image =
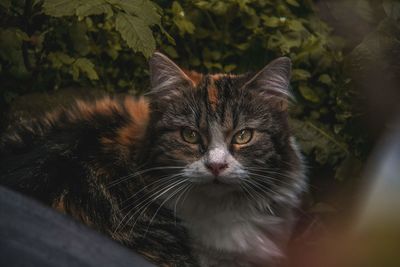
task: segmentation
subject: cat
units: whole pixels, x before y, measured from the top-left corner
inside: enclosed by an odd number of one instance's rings
[[[157,52],[149,59],[151,91],[142,97],[107,97],[91,102],[79,101],[71,107],[58,109],[39,119],[17,125],[0,138],[0,184],[19,191],[70,215],[138,252],[151,261],[161,266],[276,266],[284,259],[285,247],[296,219],[295,212],[307,187],[304,164],[288,124],[288,108],[291,61],[285,57],[274,60],[257,73],[240,75],[224,74],[205,75],[183,70],[163,54]]]

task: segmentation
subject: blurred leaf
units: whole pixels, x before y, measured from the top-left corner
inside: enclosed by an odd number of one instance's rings
[[[399,20],[400,18],[400,2],[392,0],[384,0],[382,5],[387,16],[393,19],[394,20]]]
[[[69,32],[70,37],[75,51],[76,51],[81,55],[85,56],[86,55],[90,52],[90,48],[89,39],[87,35],[87,29],[86,24],[82,23],[75,23],[70,27]]]
[[[336,179],[340,181],[352,180],[359,177],[362,169],[362,162],[358,159],[351,155],[348,155],[339,165],[335,174],[335,179]]]
[[[187,33],[191,34],[195,31],[195,27],[191,21],[187,19],[187,18],[183,9],[180,4],[176,1],[174,1],[172,5],[172,11],[174,15],[173,21],[178,28],[181,34],[183,34]]]
[[[305,31],[305,29],[303,25],[304,24],[299,21],[295,20],[291,20],[287,22],[288,28],[293,31],[298,32]]]
[[[52,64],[54,68],[60,69],[63,65],[71,65],[75,60],[75,59],[64,53],[60,52],[51,52],[48,56],[48,58]]]
[[[98,80],[99,78],[97,73],[94,68],[94,64],[89,60],[85,58],[78,58],[72,65],[72,67],[75,68],[79,69],[79,71],[85,73],[87,77],[91,80]]]
[[[369,2],[370,1],[364,0],[356,0],[355,10],[363,19],[367,21],[372,22],[374,21],[374,12],[373,8]]]
[[[260,17],[263,19],[263,24],[268,27],[278,27],[280,24],[280,19],[276,17],[272,17],[264,15]]]
[[[166,46],[164,49],[164,50],[168,56],[174,58],[178,58],[178,54],[175,48],[171,46]]]
[[[307,70],[301,69],[293,69],[292,72],[292,79],[295,81],[306,80],[310,78],[311,76],[311,75]]]
[[[299,7],[300,6],[298,2],[295,0],[286,0],[287,3],[293,6]]]
[[[305,99],[311,102],[315,103],[319,103],[320,101],[320,97],[309,87],[305,84],[301,84],[299,87],[299,90],[301,94],[304,98]]]
[[[0,58],[6,62],[11,65],[10,71],[12,75],[22,78],[26,77],[28,74],[23,58],[22,49],[22,45],[23,41],[30,40],[26,33],[19,29],[15,28],[8,28],[6,29],[0,28]]]
[[[10,8],[11,4],[11,0],[0,0],[0,6],[7,10]]]
[[[330,132],[314,122],[308,121],[302,121],[291,119],[290,124],[292,128],[297,141],[299,142],[301,146],[303,151],[308,154],[314,153],[317,161],[322,164],[326,164],[328,163],[333,165],[341,159],[345,158],[349,153],[348,149],[346,144],[338,140],[338,138],[332,135]]]
[[[232,71],[238,67],[234,64],[230,64],[223,67],[225,73],[226,72],[228,73]]]
[[[320,74],[318,81],[319,81],[324,84],[328,85],[332,85],[332,81],[331,77],[327,74],[322,74],[321,76]]]

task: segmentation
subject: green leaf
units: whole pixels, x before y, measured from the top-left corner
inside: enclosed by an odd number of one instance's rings
[[[232,71],[237,68],[237,65],[233,64],[228,64],[230,65],[225,65],[223,69],[224,69],[224,71],[228,73]]]
[[[64,53],[60,52],[52,52],[48,54],[48,59],[52,64],[54,68],[59,69],[64,65],[71,65],[75,60],[75,59]]]
[[[105,0],[84,0],[86,1],[80,0],[45,0],[43,4],[44,13],[48,15],[56,17],[71,16],[76,15],[81,18],[92,15],[96,15],[105,14],[109,17],[111,17],[113,13],[112,9],[109,3],[105,2]]]
[[[279,26],[281,22],[279,18],[275,17],[271,17],[266,15],[264,15],[260,17],[263,19],[263,24],[268,27],[273,27],[271,28],[277,27]]]
[[[302,69],[293,69],[292,74],[292,79],[295,81],[301,81],[309,79],[311,76],[310,72],[306,70]]]
[[[167,38],[168,42],[174,45],[176,45],[176,43],[174,39],[164,28],[161,24],[159,26],[162,33]]]
[[[297,7],[299,7],[300,6],[297,0],[286,0],[286,2],[290,5]]]
[[[74,81],[78,81],[79,79],[80,74],[80,70],[78,66],[75,65],[74,64],[70,70],[71,76],[72,74],[72,78]]]
[[[94,65],[89,59],[85,58],[79,58],[73,63],[72,67],[81,70],[79,71],[85,73],[87,77],[91,80],[98,80],[99,78],[97,73],[95,70]]]
[[[87,34],[87,27],[85,23],[81,22],[77,22],[77,23],[72,24],[70,28],[69,29],[69,33],[72,44],[74,50],[78,52],[79,54],[84,56],[91,52],[89,40],[89,38]]]
[[[116,27],[117,31],[121,34],[121,36],[126,42],[130,48],[137,52],[141,52],[145,57],[149,57],[154,52],[155,48],[155,40],[149,27],[144,21],[137,17],[123,13],[119,13],[116,18]]]
[[[332,85],[332,81],[331,77],[327,74],[322,74],[321,76],[320,74],[318,81],[319,81],[324,84],[328,85]]]
[[[313,103],[318,103],[320,102],[320,98],[311,88],[304,84],[302,84],[299,86],[299,90],[301,94],[304,98],[305,99]]]
[[[45,14],[55,17],[57,17],[70,16],[75,15],[75,10],[81,5],[81,1],[79,0],[45,0],[43,4],[43,9]]]
[[[146,24],[151,25],[156,25],[160,24],[161,15],[160,15],[158,6],[150,1],[146,0],[141,0],[131,1],[125,0],[121,0],[119,1],[115,1],[116,5],[117,6],[121,7],[125,12],[138,17],[143,20]]]
[[[97,15],[106,14],[108,18],[112,16],[113,15],[113,11],[110,5],[111,4],[106,3],[102,0],[90,0],[85,2],[77,8],[75,13],[78,17],[83,18],[92,15]]]
[[[184,33],[192,34],[194,33],[195,27],[191,21],[187,19],[187,18],[183,9],[180,4],[176,1],[174,1],[172,5],[172,11],[174,15],[173,20],[175,24],[178,28],[179,30],[181,35],[186,34]]]
[[[22,51],[22,45],[23,41],[30,40],[26,33],[17,28],[10,28],[4,29],[0,28],[0,59],[1,59],[7,62],[11,65],[11,69],[9,70],[14,76],[22,77],[27,75],[27,70],[25,66]]]
[[[287,23],[287,27],[291,30],[296,32],[300,32],[305,31],[305,29],[303,25],[300,21],[296,20],[289,20]]]
[[[171,46],[166,46],[164,49],[164,50],[169,57],[173,58],[177,58],[179,57],[177,52],[175,48]]]
[[[319,163],[324,164],[328,163],[334,165],[340,160],[346,157],[349,153],[347,145],[323,126],[315,122],[307,121],[302,121],[295,119],[290,119],[290,124],[297,141],[298,141],[303,152],[310,155],[314,154],[316,159]]]

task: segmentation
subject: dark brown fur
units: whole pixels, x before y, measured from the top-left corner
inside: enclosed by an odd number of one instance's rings
[[[150,260],[165,266],[174,266],[192,262],[185,231],[171,219],[172,215],[165,211],[161,212],[149,231],[146,232],[151,212],[159,206],[150,207],[148,215],[139,222],[136,230],[131,233],[129,224],[114,232],[123,217],[118,204],[130,196],[135,187],[143,187],[139,178],[133,183],[121,183],[115,186],[110,186],[111,182],[134,171],[139,166],[130,163],[142,161],[136,159],[141,156],[136,150],[145,133],[149,119],[148,101],[144,98],[136,99],[129,97],[121,99],[113,99],[108,97],[91,103],[79,101],[69,109],[63,109],[50,113],[44,118],[18,125],[1,139],[0,148],[0,184],[7,186],[40,200],[60,211],[69,214],[75,218],[126,245],[133,248]]]

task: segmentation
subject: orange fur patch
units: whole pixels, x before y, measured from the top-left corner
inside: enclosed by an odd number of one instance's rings
[[[60,199],[59,199],[54,202],[53,201],[52,207],[58,211],[62,213],[66,213],[64,200],[64,196],[61,196]]]
[[[217,73],[218,74],[214,74],[210,75],[211,79],[215,81],[220,79],[224,77],[233,78],[237,76],[233,74],[229,74]]]
[[[101,114],[107,116],[111,116],[114,111],[120,112],[122,111],[121,107],[117,104],[117,102],[109,97],[105,97],[105,98],[96,101],[94,104],[92,103],[79,100],[76,103],[76,108],[78,112],[70,112],[70,116],[74,119],[82,119],[89,120],[96,114]]]
[[[150,114],[149,109],[149,105],[148,101],[143,98],[136,100],[130,98],[126,98],[124,102],[125,107],[131,117],[131,122],[126,126],[117,131],[117,143],[124,145],[129,145],[140,139],[144,136],[148,123]]]
[[[197,86],[203,78],[203,74],[199,73],[195,71],[183,70],[183,71],[192,82],[194,86]]]
[[[64,199],[64,195],[59,198],[59,199],[54,202],[53,201],[52,207],[58,211],[64,214],[67,214],[80,221],[89,226],[92,225],[92,221],[90,220],[88,215],[84,213],[81,209],[67,206]]]
[[[71,120],[92,120],[97,115],[101,115],[107,117],[115,116],[115,114],[126,114],[128,117],[128,123],[120,128],[115,130],[115,136],[99,136],[100,141],[103,145],[103,150],[108,151],[119,150],[120,155],[124,157],[128,156],[130,148],[139,140],[143,137],[146,131],[148,122],[150,116],[149,103],[144,97],[137,99],[131,97],[127,97],[121,102],[106,96],[105,98],[98,100],[94,103],[82,101],[77,101],[75,108],[67,113]]]

